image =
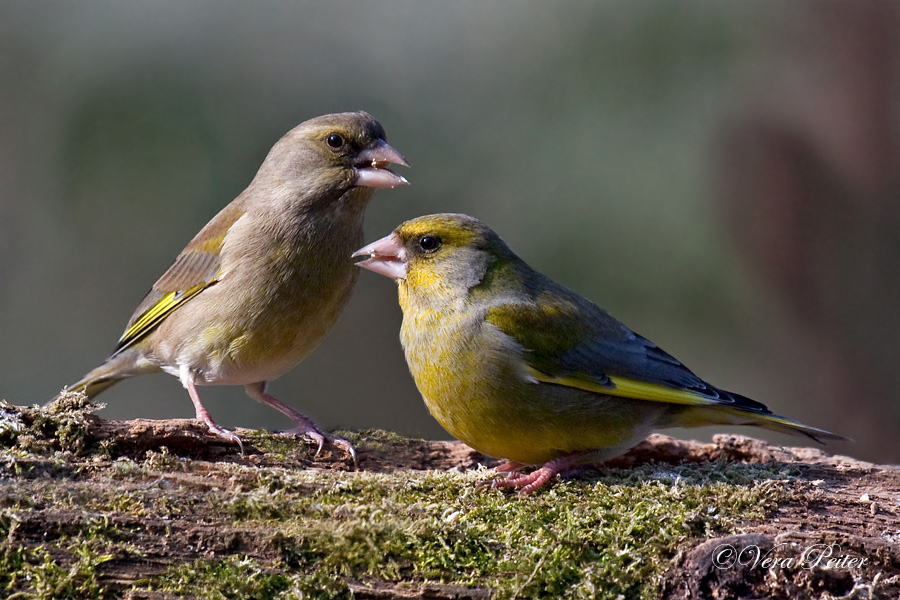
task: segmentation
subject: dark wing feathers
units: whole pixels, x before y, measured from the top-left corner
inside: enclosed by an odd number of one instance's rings
[[[771,414],[765,405],[745,397],[718,389],[699,378],[679,361],[647,339],[633,332],[602,309],[569,291],[563,288],[535,294],[530,301],[511,302],[491,307],[486,314],[486,320],[514,338],[526,349],[526,359],[534,370],[557,379],[582,379],[597,387],[615,389],[612,377],[664,388],[696,396],[698,404],[723,404],[753,412]],[[672,400],[684,402],[683,394]]]

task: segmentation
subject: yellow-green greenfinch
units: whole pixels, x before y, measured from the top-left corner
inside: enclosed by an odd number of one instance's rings
[[[355,455],[351,444],[321,432],[309,418],[266,393],[267,382],[282,375],[302,361],[330,330],[347,304],[358,275],[349,254],[363,242],[363,214],[375,188],[391,188],[409,183],[386,168],[391,163],[409,166],[400,153],[386,143],[383,127],[366,112],[323,115],[296,126],[274,145],[246,190],[223,209],[193,238],[138,306],[110,358],[68,389],[94,396],[124,378],[162,371],[177,376],[188,392],[196,410],[196,418],[206,423],[211,433],[242,446],[238,436],[215,423],[201,403],[196,385],[243,385],[249,397],[269,405],[294,420],[296,427],[289,431],[310,437],[321,448],[327,439]]]
[[[463,214],[438,214],[405,221],[389,235],[357,251],[353,256],[370,256],[356,265],[397,280],[403,316],[400,338],[411,373],[432,415],[454,436],[483,453],[510,461],[497,468],[508,476],[495,482],[495,486],[521,488],[525,494],[539,488],[561,471],[577,464],[599,462],[619,455],[642,441],[653,429],[717,424],[754,425],[777,431],[804,434],[816,440],[846,438],[772,414],[764,404],[709,385],[652,342],[641,337],[594,304],[530,268],[486,224]],[[522,466],[544,465],[527,475],[517,472]]]

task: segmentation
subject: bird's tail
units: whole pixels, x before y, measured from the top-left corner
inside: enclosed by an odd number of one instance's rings
[[[723,407],[719,405],[703,407],[701,406],[688,408],[678,415],[676,426],[686,427],[723,424],[728,425],[744,425],[757,426],[773,431],[795,435],[804,435],[823,445],[828,441],[853,441],[848,438],[825,430],[809,426],[794,420],[765,411],[746,410],[739,408]]]
[[[95,369],[80,380],[67,388],[71,392],[84,392],[88,398],[93,398],[122,379],[108,376],[103,373],[95,373],[99,369]]]
[[[85,375],[78,381],[66,387],[62,392],[83,392],[90,400],[96,396],[120,381],[141,373],[134,369],[133,360],[124,353],[112,356],[105,362]],[[55,401],[61,397],[62,393],[52,399],[51,402]]]

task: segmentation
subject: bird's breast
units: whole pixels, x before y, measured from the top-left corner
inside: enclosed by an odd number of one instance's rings
[[[526,396],[536,391],[524,372],[521,346],[485,320],[477,311],[445,314],[435,310],[405,311],[401,333],[401,339],[411,373],[430,412],[448,432],[475,448],[492,455],[501,456],[496,437],[507,437],[506,427],[519,402],[527,400]]]
[[[349,215],[349,219],[340,219],[338,213],[321,222],[284,224],[279,228],[260,220],[253,231],[238,231],[223,250],[222,278],[171,315],[160,327],[178,331],[182,342],[175,347],[163,349],[162,363],[187,364],[201,382],[211,384],[245,384],[277,378],[301,362],[319,343],[336,322],[348,302],[359,272],[353,265],[349,254],[362,243],[362,215]]]

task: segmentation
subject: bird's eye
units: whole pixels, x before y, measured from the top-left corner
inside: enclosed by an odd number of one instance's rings
[[[420,248],[426,252],[432,252],[438,248],[441,244],[440,238],[433,236],[428,235],[423,237],[419,240],[419,244]]]
[[[326,138],[326,144],[333,149],[339,149],[345,144],[344,138],[340,134],[336,133],[330,133]]]

